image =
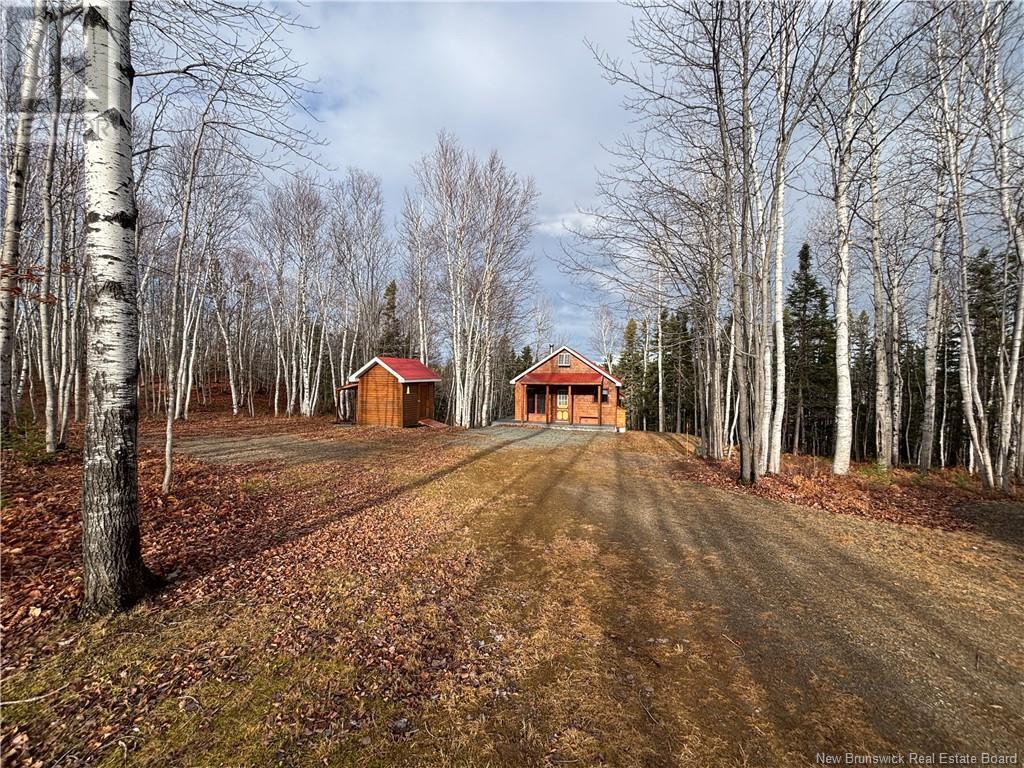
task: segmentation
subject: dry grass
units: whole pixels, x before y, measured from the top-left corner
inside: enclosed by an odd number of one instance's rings
[[[225,435],[259,438],[264,459],[240,465],[179,458],[179,487],[171,499],[157,500],[158,456],[143,471],[148,560],[179,575],[167,592],[125,616],[88,625],[75,622],[77,547],[74,513],[79,468],[71,456],[41,468],[14,461],[12,506],[4,510],[4,699],[43,698],[3,708],[3,764],[515,766],[807,765],[822,750],[878,751],[933,744],[968,748],[998,732],[1022,738],[1020,702],[1007,696],[1024,668],[1024,610],[1019,592],[1022,552],[1009,536],[936,531],[805,509],[695,484],[677,449],[652,435],[586,436],[537,430],[494,430],[484,433],[367,430],[299,420],[244,420],[203,413],[178,432],[188,451],[225,455]],[[159,425],[147,424],[142,439],[156,441]],[[961,658],[969,645],[976,668]],[[10,558],[11,537],[23,551]]]

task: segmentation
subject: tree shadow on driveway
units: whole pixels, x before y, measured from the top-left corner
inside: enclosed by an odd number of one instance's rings
[[[1024,738],[1020,687],[1024,617],[1010,559],[975,557],[961,535],[842,517],[690,484],[648,479],[633,483],[623,456],[616,453],[616,481],[604,487],[603,501],[589,505],[585,513],[601,521],[614,547],[627,546],[641,562],[640,571],[668,573],[680,606],[712,606],[713,627],[741,650],[735,661],[756,683],[762,712],[795,741],[808,761],[820,750],[1012,751]],[[852,711],[865,719],[866,730],[827,714]]]
[[[194,514],[166,520],[156,533],[163,539],[189,541],[205,534],[211,525],[227,526],[234,531],[210,555],[196,561],[187,549],[176,551],[176,557],[162,563],[164,571],[176,572],[176,583],[185,583],[236,562],[257,557],[269,550],[289,544],[343,520],[356,516],[369,509],[388,504],[476,463],[496,452],[514,445],[536,439],[536,433],[528,432],[501,440],[490,440],[467,455],[407,482],[397,485],[374,481],[369,494],[361,487],[359,497],[350,503],[346,500],[347,482],[345,468],[339,464],[335,483],[315,486],[311,491],[330,494],[331,498],[320,507],[314,504],[302,515],[268,515],[264,505],[275,505],[276,495],[282,492],[271,484],[259,498],[259,504],[245,508],[240,505],[228,510],[200,510]],[[366,457],[376,450],[372,445],[339,449],[337,443],[324,441],[325,446],[313,450],[313,454],[324,453],[336,460],[339,452]],[[289,440],[283,442],[286,457],[301,453],[302,449]],[[267,471],[258,465],[243,465],[242,470]],[[272,468],[289,465],[287,458],[282,465],[272,464]],[[401,457],[393,454],[391,459],[398,462]],[[316,460],[303,457],[302,463]],[[235,517],[234,524],[224,517]]]

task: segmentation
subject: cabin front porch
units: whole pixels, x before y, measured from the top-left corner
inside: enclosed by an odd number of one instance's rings
[[[567,347],[562,347],[511,380],[514,390],[514,419],[520,424],[550,427],[563,426],[601,428],[605,427],[625,431],[625,409],[622,400],[622,382],[608,372]]]
[[[520,414],[523,422],[545,426],[566,425],[595,426],[593,427],[614,426],[614,418],[609,419],[604,406],[608,401],[608,389],[604,381],[598,377],[593,382],[561,383],[522,383],[524,406]]]

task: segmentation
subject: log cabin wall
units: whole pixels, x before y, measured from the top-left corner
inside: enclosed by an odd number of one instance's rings
[[[398,427],[403,427],[403,385],[380,365],[375,365],[361,375],[359,381],[357,407],[357,423],[361,425],[372,425]]]

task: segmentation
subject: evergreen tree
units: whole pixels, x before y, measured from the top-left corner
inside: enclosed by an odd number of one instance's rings
[[[627,420],[631,429],[639,429],[643,423],[643,410],[645,406],[644,388],[643,383],[645,362],[643,358],[642,344],[638,336],[638,326],[635,320],[629,319],[624,330],[623,342],[617,372],[623,384],[627,411]]]
[[[852,316],[849,325],[850,333],[851,385],[853,401],[853,431],[852,456],[854,460],[864,460],[873,446],[874,402],[874,360],[871,336],[871,322],[866,311],[862,310],[858,315]]]
[[[519,372],[523,371],[531,367],[534,363],[532,350],[530,346],[526,344],[523,348],[519,358],[518,367]]]
[[[962,403],[959,386],[960,342],[958,323],[952,313],[947,311],[941,321],[940,328],[940,345],[938,355],[936,450],[941,450],[939,457],[942,464],[967,463],[966,449],[969,439],[962,411]]]
[[[402,330],[397,311],[397,285],[393,279],[384,290],[384,307],[381,320],[381,334],[378,346],[379,354],[385,356],[404,356],[408,347],[407,340]]]
[[[787,404],[790,414],[787,425],[788,443],[794,452],[801,451],[824,455],[831,451],[832,427],[834,420],[835,385],[834,326],[830,316],[828,293],[811,271],[811,257],[809,247],[805,242],[799,253],[799,265],[786,299],[785,320],[787,347],[787,368],[793,372],[787,377]]]
[[[662,322],[665,351],[665,375],[667,427],[670,431],[685,432],[695,432],[694,416],[695,408],[693,388],[693,368],[692,347],[689,335],[689,321],[687,313],[681,309],[671,313],[665,312]]]
[[[992,256],[987,249],[982,249],[977,256],[968,266],[968,290],[970,298],[970,309],[974,335],[974,344],[978,366],[978,380],[983,402],[988,402],[992,395],[990,384],[996,379],[998,362],[996,351],[1000,345],[1003,293],[1002,284],[1003,278],[1001,266],[1003,259]]]
[[[514,412],[514,393],[512,388],[506,384],[524,369],[520,367],[521,359],[517,354],[507,334],[503,334],[499,339],[495,355],[496,361],[496,375],[494,405],[494,414],[499,418],[512,416]]]

